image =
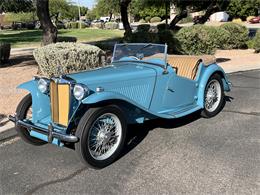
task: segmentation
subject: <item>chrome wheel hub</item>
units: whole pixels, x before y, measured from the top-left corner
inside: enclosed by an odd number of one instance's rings
[[[221,98],[221,87],[219,81],[214,79],[215,80],[211,80],[209,84],[207,85],[206,90],[205,105],[205,109],[210,112],[214,112],[217,108],[220,102]]]
[[[122,135],[122,128],[121,123],[118,117],[115,115],[111,113],[107,113],[97,118],[97,120],[92,125],[90,130],[90,134],[88,144],[88,148],[91,155],[94,159],[99,160],[104,160],[110,157],[115,152],[119,145]]]

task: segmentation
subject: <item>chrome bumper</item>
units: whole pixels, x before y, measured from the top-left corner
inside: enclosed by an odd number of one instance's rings
[[[61,141],[65,142],[74,143],[78,142],[79,138],[73,135],[69,135],[60,133],[53,131],[54,129],[51,123],[50,126],[49,124],[48,129],[47,129],[40,127],[36,126],[32,123],[28,121],[24,122],[26,121],[19,120],[15,117],[17,116],[11,116],[10,114],[9,119],[9,120],[13,122],[17,125],[19,125],[26,128],[30,130],[32,130],[45,135],[48,136],[48,142],[51,143],[52,143],[53,139],[55,138]]]

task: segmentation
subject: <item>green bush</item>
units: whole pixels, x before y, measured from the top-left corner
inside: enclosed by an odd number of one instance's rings
[[[152,17],[148,16],[146,17],[145,18],[146,23],[149,23]]]
[[[249,38],[248,37],[249,32],[247,28],[244,26],[234,23],[228,23],[221,25],[221,29],[222,28],[229,32],[231,35],[228,40],[227,43],[228,49],[237,49],[246,48],[247,42]]]
[[[256,53],[260,53],[260,30],[258,30],[256,34],[256,38],[255,36],[254,41],[253,48],[254,48]]]
[[[105,27],[104,24],[105,23],[99,22],[97,23],[92,23],[92,27],[100,29],[103,29]]]
[[[184,54],[193,55],[210,54],[214,54],[217,48],[218,49],[225,49],[226,47],[226,43],[230,35],[230,33],[222,28],[217,27],[213,27],[202,25],[194,25],[196,26],[187,27],[183,28],[176,33],[176,38],[178,41],[180,45],[180,52]]]
[[[10,56],[11,46],[11,44],[9,43],[4,43],[0,42],[0,64],[8,61]]]
[[[147,22],[143,19],[139,20],[139,23],[145,23]]]
[[[76,29],[80,28],[80,23],[78,22],[70,22],[66,24],[65,27],[69,29]],[[85,23],[81,22],[81,28],[83,29],[87,27],[87,25]]]
[[[77,38],[75,37],[64,36],[60,37],[57,37],[57,42],[77,42]]]
[[[168,46],[168,52],[171,53],[180,53],[179,50],[180,50],[180,46],[178,41],[175,37],[176,32],[169,30],[162,30],[158,32],[159,43],[164,44],[166,43]]]
[[[153,23],[157,23],[162,21],[160,17],[154,17],[152,18],[151,18],[150,22]]]
[[[188,17],[182,19],[179,23],[180,24],[192,23],[193,21],[193,20],[192,16],[188,16]]]
[[[159,43],[159,38],[157,34],[156,33],[144,32],[135,32],[137,33],[133,33],[130,37],[130,38],[129,42],[136,43]]]
[[[89,70],[94,69],[100,67],[104,65],[104,52],[99,48],[95,46],[85,44],[71,43],[58,43],[52,44],[34,50],[33,54],[35,59],[39,66],[40,73],[45,76],[49,77],[54,76],[60,76],[60,74],[66,74],[80,71],[85,70]]]
[[[119,24],[116,22],[109,22],[105,23],[105,28],[108,29],[118,29],[119,28]]]
[[[150,25],[148,24],[142,24],[137,26],[137,31],[140,32],[148,32],[150,29]]]
[[[158,23],[157,28],[159,32],[162,31],[169,29],[169,25],[164,23],[160,24],[159,25]]]
[[[37,18],[35,13],[31,12],[22,12],[16,13],[8,12],[10,13],[6,13],[4,19],[4,23],[8,23],[10,24],[14,22],[26,22],[24,23],[28,22],[35,21]]]

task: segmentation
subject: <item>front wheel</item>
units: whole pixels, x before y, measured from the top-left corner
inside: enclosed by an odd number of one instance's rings
[[[102,168],[107,166],[116,160],[120,154],[124,146],[127,128],[127,124],[124,115],[122,111],[119,107],[114,105],[109,106],[94,108],[90,108],[84,115],[80,121],[78,127],[76,131],[76,136],[80,138],[80,142],[76,143],[75,148],[81,160],[91,166],[95,168]]]
[[[210,118],[216,116],[223,108],[225,104],[224,93],[223,85],[221,76],[217,74],[213,74],[215,75],[211,76],[206,86],[204,94],[204,108],[201,113],[201,116],[205,118]]]
[[[16,112],[18,121],[19,120],[31,120],[32,118],[32,98],[30,93],[23,98],[17,107]],[[16,128],[15,128],[18,134],[22,139],[24,141],[27,143],[38,146],[46,144],[46,142],[30,136],[30,133],[28,129],[19,125],[17,125]]]

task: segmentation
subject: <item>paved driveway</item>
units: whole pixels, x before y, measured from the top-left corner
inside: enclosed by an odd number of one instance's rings
[[[74,194],[180,194],[260,194],[260,188],[260,103],[260,70],[236,73],[229,75],[234,86],[232,92],[228,94],[230,101],[219,115],[211,119],[203,119],[194,114],[179,120],[156,120],[141,126],[131,126],[130,131],[129,144],[125,153],[116,163],[102,170],[93,170],[85,167],[78,160],[73,150],[48,145],[41,147],[34,147],[26,144],[16,137],[8,137],[0,141],[0,194],[29,194],[33,193],[40,194],[59,194],[63,193]]]

